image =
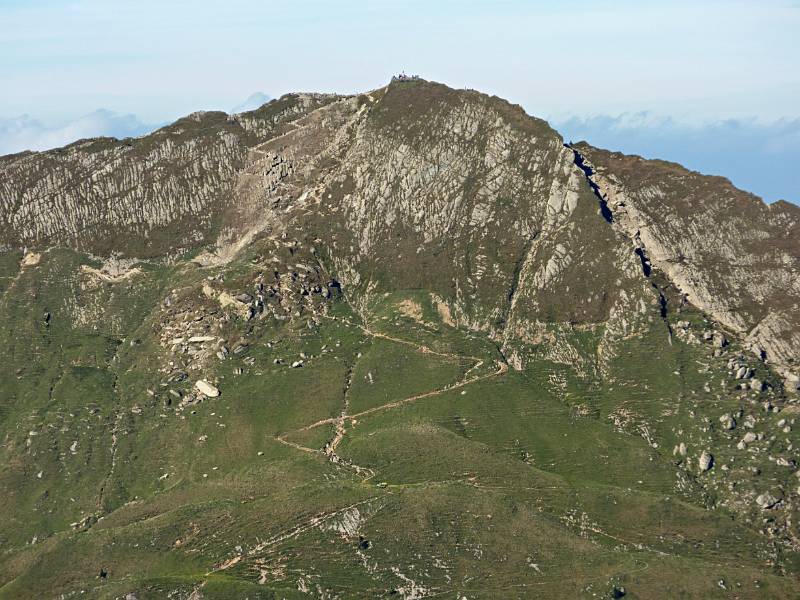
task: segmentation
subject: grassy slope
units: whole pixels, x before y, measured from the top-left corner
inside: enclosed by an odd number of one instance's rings
[[[471,598],[607,595],[613,585],[624,585],[630,597],[729,597],[718,581],[745,597],[796,597],[799,590],[794,577],[781,577],[766,566],[770,548],[753,530],[703,506],[704,497],[692,488],[678,492],[670,444],[685,415],[663,417],[664,407],[685,406],[704,380],[694,369],[697,350],[677,342],[665,348],[663,331],[640,343],[658,353],[631,346],[621,377],[611,385],[577,379],[567,366],[540,361],[527,371],[493,375],[498,352],[490,341],[446,326],[419,292],[393,294],[373,307],[374,320],[364,329],[343,303],[316,329],[274,324],[259,330],[247,353],[217,364],[223,395],[180,413],[146,394],[157,382],[158,350],[152,338],[159,300],[177,285],[200,281],[205,273],[182,267],[152,269],[134,281],[81,289],[81,303],[103,308],[74,329],[65,317],[75,314],[76,283],[71,274],[87,259],[71,253],[47,253],[41,265],[16,275],[11,258],[2,303],[3,454],[0,481],[7,509],[2,528],[0,597],[54,597],[63,592],[86,590],[89,597],[114,598],[135,590],[139,598],[160,598],[177,589],[181,598],[200,588],[205,598],[299,598],[327,591],[346,597],[410,596],[421,589]],[[331,462],[318,450],[332,435],[332,422],[305,430],[306,426],[338,417],[348,393],[351,414],[373,410],[347,422],[338,455],[367,471]],[[655,426],[663,447],[651,448],[633,421],[624,429],[616,428],[606,416],[622,405]],[[384,409],[386,404],[456,384],[466,377],[482,377],[475,382]],[[416,299],[423,307],[421,323],[396,310],[403,298]],[[300,370],[274,364],[275,357],[289,362],[301,352],[314,357]],[[86,515],[102,517],[98,522],[71,528]],[[346,516],[359,524],[346,531]],[[485,364],[467,374],[478,358]],[[278,435],[301,447],[281,444]]]

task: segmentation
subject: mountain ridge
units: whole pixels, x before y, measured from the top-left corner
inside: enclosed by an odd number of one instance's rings
[[[209,208],[218,215],[216,219],[204,217],[205,225],[201,225],[201,238],[191,241],[185,237],[186,248],[212,242],[213,231],[224,224],[214,221],[221,217],[220,205],[234,205],[238,202],[237,193],[233,187],[242,185],[234,182],[242,171],[254,168],[245,166],[248,160],[246,155],[257,142],[252,130],[259,128],[258,135],[263,138],[265,124],[271,121],[270,127],[278,127],[281,132],[279,136],[295,136],[291,131],[285,131],[279,127],[292,128],[291,122],[276,125],[275,119],[281,120],[280,106],[292,106],[288,111],[289,116],[299,114],[301,119],[308,119],[317,110],[324,110],[329,103],[337,105],[350,103],[361,104],[362,108],[366,106],[364,98],[372,98],[371,94],[381,94],[381,100],[376,105],[373,121],[379,119],[381,114],[392,115],[398,122],[387,122],[385,126],[391,128],[402,122],[402,116],[407,110],[414,114],[424,111],[427,104],[461,103],[466,106],[473,101],[499,107],[498,119],[506,119],[509,127],[516,128],[525,135],[536,136],[544,131],[553,141],[563,144],[563,139],[546,122],[527,115],[521,107],[507,103],[500,98],[486,96],[474,91],[455,91],[439,84],[409,81],[411,82],[398,82],[367,94],[349,96],[289,94],[254,111],[233,115],[218,111],[194,113],[139,140],[121,140],[113,141],[102,138],[77,142],[63,149],[54,150],[43,155],[25,155],[6,164],[6,169],[12,168],[18,162],[35,160],[35,156],[45,160],[61,156],[72,149],[79,154],[110,144],[114,149],[110,151],[117,154],[133,147],[152,145],[159,138],[166,138],[163,143],[170,147],[175,143],[173,137],[179,140],[187,135],[204,136],[206,131],[216,130],[216,135],[225,137],[222,145],[218,144],[212,139],[208,139],[209,148],[216,156],[201,155],[227,171],[220,178],[207,182],[184,171],[178,171],[173,178],[174,184],[192,193],[194,198],[199,193],[205,198],[188,207],[188,212],[179,219],[197,218]],[[715,190],[716,197],[736,196],[739,210],[759,211],[768,206],[761,200],[737,189],[727,180],[718,180],[690,172],[677,164],[660,161],[649,161],[633,156],[629,157],[613,153],[603,153],[610,160],[614,160],[617,170],[630,163],[646,165],[649,173],[659,173],[657,185],[669,178],[679,178],[694,177],[698,184],[709,186]],[[755,329],[752,336],[761,349],[759,354],[770,350],[770,358],[776,361],[786,377],[795,376],[790,370],[800,358],[800,337],[791,331],[800,324],[796,314],[781,313],[773,318],[778,324],[768,324],[765,333],[760,335]],[[726,326],[742,333],[755,327],[756,322],[742,317],[735,311],[719,306],[712,298],[713,294],[703,292],[686,280],[676,281],[676,271],[671,267],[669,276],[673,283],[696,292],[700,291],[701,305],[711,314],[722,321]],[[162,232],[157,234],[156,246],[169,245],[168,236],[172,235],[175,225],[168,216],[158,214],[145,218],[144,224],[135,217],[129,224],[137,228],[144,227],[145,236],[148,228],[155,227]],[[631,224],[624,232],[634,246],[642,245],[636,238],[643,234],[635,224]],[[415,125],[401,126],[400,134],[411,141],[420,134]],[[788,243],[795,271],[800,261],[800,253],[789,241],[792,235],[784,237],[784,244]],[[35,248],[37,232],[32,236],[20,236],[17,240],[17,247],[30,245]],[[7,229],[3,236],[6,247],[11,247],[8,231],[14,232],[14,216],[10,222],[6,219]],[[146,202],[132,198],[131,210],[147,212]],[[781,218],[791,219],[791,213],[780,205],[768,212],[773,213],[777,210]],[[187,206],[172,208],[168,200],[164,199],[162,211],[187,211]],[[584,143],[570,145],[571,151],[588,151],[591,147]],[[288,175],[286,169],[289,162],[278,166],[278,180]],[[684,239],[684,245],[692,246],[703,237],[698,233],[691,239]],[[114,229],[114,218],[105,217],[100,212],[96,218],[108,221],[109,228]],[[389,93],[390,90],[414,89],[413,94]],[[13,215],[14,209],[5,202],[4,213]],[[410,102],[406,107],[393,103],[393,98],[401,102]],[[597,194],[602,205],[607,191]],[[230,229],[230,235],[235,237],[243,232]],[[775,239],[774,228],[772,233],[763,233],[770,239]],[[58,238],[60,234],[56,226],[51,233]],[[3,191],[6,198],[12,190],[7,187]],[[232,210],[241,212],[242,207],[231,206]],[[97,249],[89,245],[86,249],[93,253]],[[698,215],[702,209],[699,203],[695,208]],[[273,121],[258,120],[264,115]],[[678,260],[674,257],[666,261],[671,264]],[[298,109],[298,104],[308,103],[306,107]],[[665,260],[659,259],[660,266],[666,266]],[[108,191],[114,194],[113,181]],[[80,231],[75,230],[72,234],[81,237]],[[699,273],[694,273],[693,278],[704,277]],[[795,298],[800,295],[800,290],[794,290]],[[260,144],[272,145],[268,139]],[[772,343],[776,338],[780,338],[780,343]],[[111,232],[110,237],[116,241],[116,236]],[[252,204],[251,198],[244,203]],[[594,184],[589,176],[590,186]],[[75,249],[83,249],[79,244]],[[111,246],[106,251],[114,251]],[[625,205],[624,199],[620,204]]]

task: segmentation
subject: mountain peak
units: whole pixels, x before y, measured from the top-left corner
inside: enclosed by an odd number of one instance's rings
[[[233,107],[230,111],[231,114],[235,114],[255,110],[267,103],[273,98],[261,92],[255,92],[248,97],[245,101]]]
[[[88,140],[59,150],[0,159],[0,370],[1,481],[7,488],[0,589],[11,598],[98,588],[106,597],[277,596],[296,590],[346,597],[504,596],[532,585],[550,597],[621,593],[709,596],[734,580],[749,597],[776,590],[797,597],[800,543],[795,447],[800,330],[800,219],[780,205],[768,206],[722,179],[580,143],[569,147],[551,126],[501,98],[421,80],[397,80],[385,87],[353,96],[290,93],[248,112],[197,112],[141,138]]]

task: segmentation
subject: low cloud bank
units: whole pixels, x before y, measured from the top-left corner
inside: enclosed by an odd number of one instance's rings
[[[104,137],[124,138],[145,135],[164,124],[144,124],[136,115],[118,113],[108,110],[100,109],[65,124],[49,127],[28,115],[11,118],[0,118],[0,155],[15,153],[27,150],[45,150],[63,146],[83,138]],[[230,114],[255,110],[272,99],[262,92],[255,92],[243,102],[229,110]]]
[[[100,109],[61,126],[48,127],[27,115],[8,119],[0,119],[0,155],[20,152],[26,150],[43,150],[63,146],[83,138],[101,137],[105,136],[121,138],[140,136],[154,130],[157,126],[143,123],[134,115],[129,114],[125,115]]]

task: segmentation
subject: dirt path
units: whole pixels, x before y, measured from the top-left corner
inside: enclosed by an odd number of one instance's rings
[[[326,318],[343,322],[362,331],[365,335],[412,347],[418,352],[460,361],[471,360],[476,362],[465,373],[460,381],[423,393],[417,394],[352,414],[349,413],[349,393],[355,368],[355,364],[348,370],[343,393],[343,404],[341,413],[337,416],[320,420],[296,430],[294,432],[302,432],[328,425],[334,425],[334,435],[321,450],[307,447],[285,439],[293,431],[273,438],[278,442],[307,453],[319,453],[324,455],[333,463],[353,469],[358,475],[370,480],[376,474],[370,469],[359,466],[338,455],[336,451],[347,433],[346,424],[348,419],[354,422],[357,418],[382,411],[389,410],[424,399],[434,397],[453,390],[465,387],[482,380],[502,375],[508,371],[508,364],[496,360],[497,368],[494,372],[470,377],[471,373],[484,365],[485,361],[479,357],[440,352],[431,349],[424,345],[372,330],[367,326],[354,323],[349,320],[326,316]]]
[[[121,412],[117,412],[111,434],[112,443],[110,448],[111,462],[109,470],[103,480],[98,494],[97,507],[100,511],[103,511],[103,502],[106,490],[113,477],[117,462],[118,434],[124,414]]]
[[[346,421],[349,416],[349,393],[352,381],[355,364],[347,370],[342,394],[342,409],[339,416],[332,418],[327,422],[335,425],[333,438],[327,442],[321,450],[310,448],[285,439],[285,436],[274,436],[275,440],[283,444],[308,453],[316,453],[323,454],[333,463],[342,465],[353,469],[358,475],[368,479],[374,476],[374,472],[370,469],[356,465],[350,461],[341,457],[335,452],[346,433]]]
[[[360,329],[367,335],[373,337],[410,346],[419,352],[459,360],[472,360],[476,363],[466,371],[463,378],[459,381],[428,392],[415,395],[348,415],[349,399],[346,399],[345,406],[341,415],[331,418],[323,419],[302,428],[296,431],[307,431],[325,425],[336,424],[336,433],[334,437],[326,446],[325,454],[329,454],[328,447],[334,453],[346,433],[344,425],[347,419],[351,420],[377,412],[402,406],[419,400],[436,396],[452,390],[461,388],[479,381],[504,374],[508,371],[508,365],[500,361],[496,361],[497,370],[491,373],[470,377],[470,373],[484,365],[484,360],[478,357],[439,352],[431,349],[426,346],[371,330],[368,326],[360,325],[345,319],[338,319]],[[349,377],[352,379],[352,370]]]
[[[278,442],[301,451],[309,453],[320,453],[323,451],[307,447],[301,445],[287,440],[281,436],[272,436],[274,440],[278,441]]]

